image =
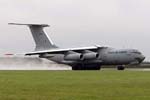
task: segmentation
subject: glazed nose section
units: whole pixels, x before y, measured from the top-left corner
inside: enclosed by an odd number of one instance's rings
[[[142,55],[139,57],[135,59],[140,63],[146,58],[144,57],[146,56]]]
[[[145,56],[143,54],[140,59],[141,59],[141,63],[145,58]]]

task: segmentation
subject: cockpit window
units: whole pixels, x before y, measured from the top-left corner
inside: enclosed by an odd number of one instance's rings
[[[133,51],[132,53],[138,54],[142,54],[141,53],[137,51]]]

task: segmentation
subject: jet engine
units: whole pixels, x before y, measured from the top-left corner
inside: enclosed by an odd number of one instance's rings
[[[73,60],[74,61],[79,60],[83,60],[84,59],[82,54],[76,53],[72,53],[74,54],[68,54],[64,56],[64,60]]]
[[[99,58],[99,54],[94,52],[89,52],[91,53],[84,53],[83,56],[84,60],[90,60]]]
[[[99,58],[99,54],[94,52],[89,52],[91,53],[81,53],[83,54],[77,53],[71,53],[64,56],[64,60],[70,60],[74,61],[81,60],[91,60]]]

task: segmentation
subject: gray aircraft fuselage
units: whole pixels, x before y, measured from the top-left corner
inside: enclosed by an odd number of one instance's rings
[[[98,52],[99,56],[100,54],[99,58],[91,60],[75,60],[77,61],[64,60],[64,56],[66,55],[60,54],[54,54],[50,56],[52,57],[46,57],[45,55],[45,59],[46,58],[53,61],[60,63],[74,65],[72,64],[81,63],[87,64],[85,63],[89,64],[90,62],[91,64],[94,63],[100,63],[102,65],[121,65],[136,64],[140,64],[145,58],[143,54],[137,50],[133,49],[115,49],[107,47],[99,51]]]

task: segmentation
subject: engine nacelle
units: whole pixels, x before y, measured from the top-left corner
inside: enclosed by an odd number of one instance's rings
[[[83,56],[84,60],[88,60],[97,59],[99,58],[99,54],[98,53],[90,52],[92,53],[87,53],[83,54]]]
[[[64,60],[73,60],[71,61],[83,60],[84,59],[82,54],[74,53],[72,54],[68,54],[64,56]]]

